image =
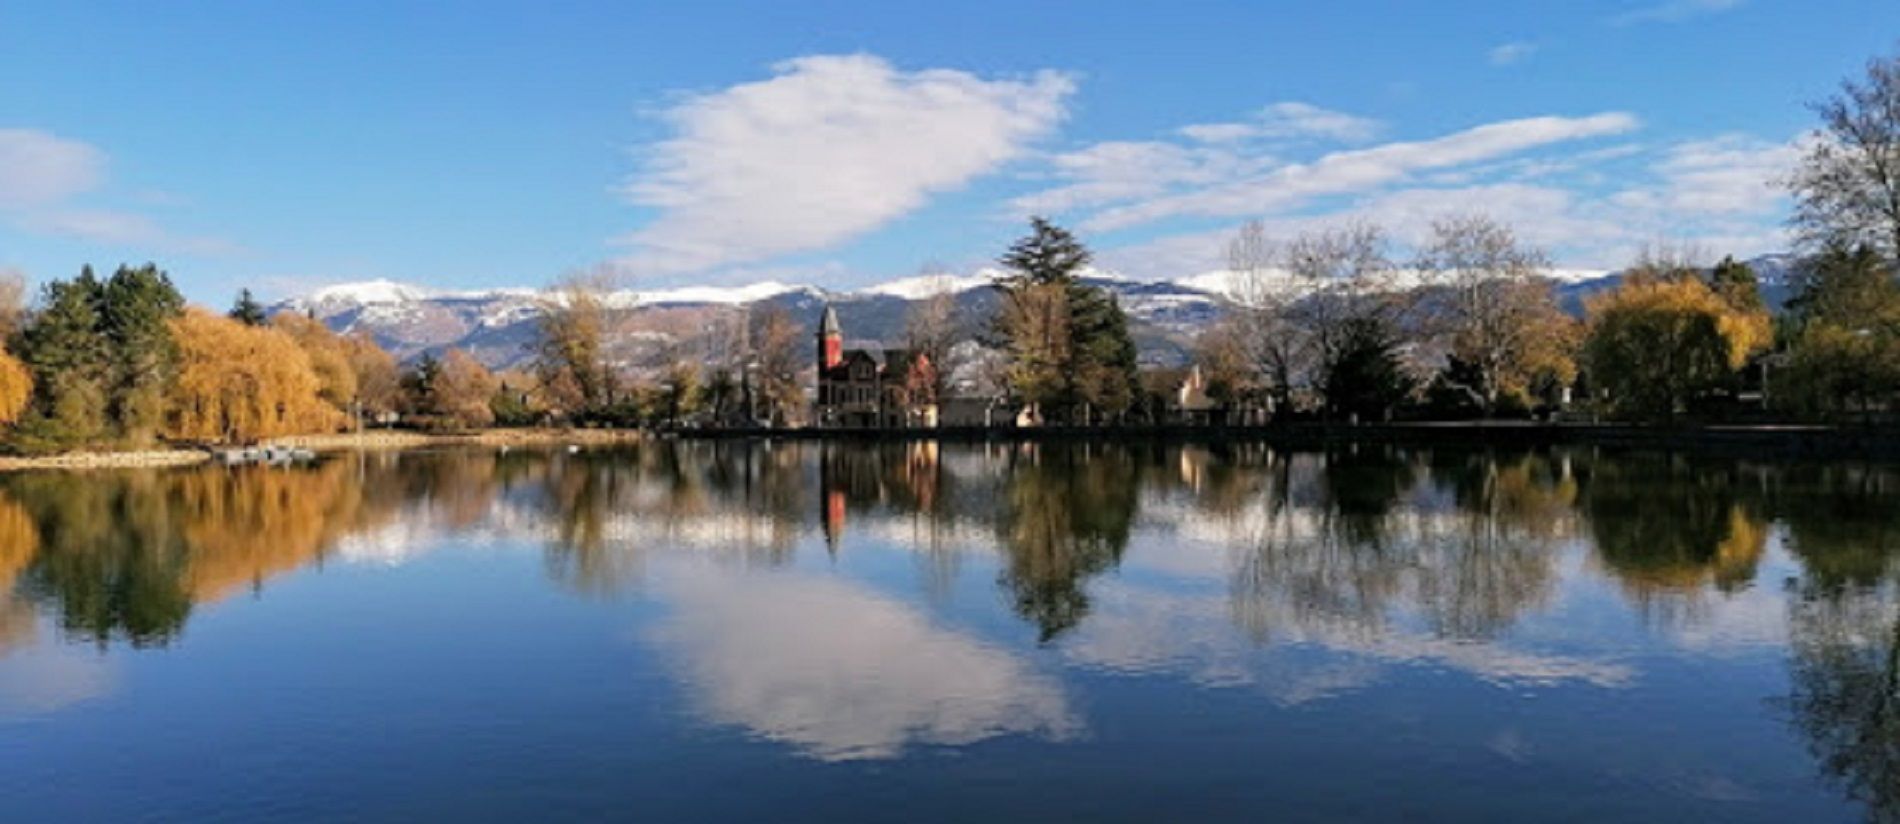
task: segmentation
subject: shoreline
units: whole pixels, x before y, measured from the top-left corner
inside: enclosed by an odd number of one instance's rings
[[[1778,424],[1746,425],[1657,425],[1530,422],[1526,421],[1467,421],[1459,422],[1405,422],[1352,425],[1306,422],[1245,426],[1146,425],[1119,427],[1048,427],[1024,428],[951,427],[931,429],[847,429],[841,428],[700,430],[678,433],[682,439],[763,439],[856,441],[860,442],[932,440],[946,442],[1082,441],[1218,444],[1252,442],[1299,448],[1358,443],[1469,448],[1537,448],[1571,446],[1700,453],[1739,457],[1900,459],[1900,427]]]
[[[641,430],[573,429],[493,429],[467,433],[439,434],[395,430],[292,436],[270,440],[271,445],[310,449],[319,453],[424,449],[436,447],[481,445],[494,446],[539,446],[573,444],[594,445],[632,443],[652,437]],[[78,451],[36,456],[0,456],[0,473],[40,470],[90,470],[185,467],[211,462],[217,457],[217,448],[165,448],[113,451]]]
[[[937,441],[958,443],[1095,440],[1105,438],[1123,442],[1210,443],[1257,442],[1298,448],[1357,443],[1513,449],[1571,446],[1705,453],[1748,457],[1900,459],[1900,428],[1880,427],[1781,425],[1668,427],[1613,424],[1551,424],[1507,421],[1489,422],[1342,424],[1300,423],[1259,426],[1176,426],[888,429],[805,428],[801,429],[732,428],[682,431],[660,435],[639,429],[493,429],[467,433],[437,434],[397,430],[294,436],[272,440],[273,444],[327,453],[407,450],[461,446],[535,446],[628,444],[666,436],[687,440],[761,440],[871,442]],[[0,456],[0,473],[36,470],[79,470],[184,467],[209,462],[217,457],[213,448],[159,448],[110,452],[84,451],[38,456]]]

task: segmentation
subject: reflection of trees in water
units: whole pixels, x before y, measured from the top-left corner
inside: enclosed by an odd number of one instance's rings
[[[180,471],[104,473],[35,473],[14,477],[7,487],[38,533],[37,549],[24,569],[22,588],[29,598],[54,604],[63,630],[102,643],[120,637],[136,645],[163,644],[179,630],[194,603],[223,596],[314,560],[341,535],[394,513],[394,502],[360,477],[354,461],[336,460],[308,469],[206,467]]]
[[[1456,522],[1447,530],[1424,530],[1420,536],[1419,597],[1435,631],[1442,635],[1464,638],[1491,637],[1511,626],[1520,615],[1547,602],[1554,586],[1555,541],[1574,532],[1575,483],[1558,462],[1544,455],[1502,456],[1463,454],[1432,467],[1434,477],[1452,490],[1457,509]]]
[[[1015,452],[1004,481],[1003,508],[998,528],[1005,557],[1001,583],[1009,591],[1017,612],[1037,626],[1042,641],[1049,641],[1079,623],[1089,609],[1085,580],[1116,565],[1125,549],[1137,509],[1139,464],[1131,449],[1092,445],[1034,444]]]
[[[1598,559],[1649,617],[1669,624],[1689,620],[1700,613],[1709,587],[1729,593],[1750,584],[1766,547],[1767,525],[1760,504],[1758,476],[1747,467],[1730,462],[1708,463],[1674,455],[1644,453],[1607,456],[1579,461],[1580,511],[1592,535]]]
[[[1236,569],[1232,598],[1236,622],[1258,641],[1266,641],[1281,624],[1365,635],[1382,631],[1397,610],[1414,610],[1440,635],[1459,638],[1490,637],[1548,598],[1554,575],[1555,539],[1563,534],[1567,520],[1562,514],[1575,490],[1548,458],[1537,454],[1504,459],[1482,453],[1438,455],[1364,446],[1316,455],[1294,455],[1272,462],[1260,523]]]
[[[1855,799],[1867,804],[1872,818],[1885,821],[1900,821],[1900,621],[1896,620],[1897,603],[1891,584],[1877,588],[1850,586],[1801,593],[1790,611],[1791,691],[1786,703],[1794,723],[1805,735],[1821,770]]]
[[[1836,464],[1794,466],[1777,473],[1768,499],[1787,528],[1786,545],[1803,564],[1804,576],[1790,606],[1790,693],[1784,704],[1795,727],[1804,734],[1820,769],[1854,799],[1867,805],[1871,819],[1900,822],[1900,573],[1900,474],[1890,468]]]
[[[36,628],[34,611],[29,603],[15,594],[15,581],[37,553],[39,544],[38,530],[28,513],[10,497],[0,494],[0,655],[33,641]]]
[[[534,504],[549,524],[548,569],[552,578],[579,591],[608,593],[635,585],[643,573],[646,553],[660,547],[713,549],[736,554],[744,560],[776,565],[787,561],[810,514],[810,457],[801,445],[754,446],[742,443],[665,441],[618,449],[557,456],[540,467],[542,474]]]

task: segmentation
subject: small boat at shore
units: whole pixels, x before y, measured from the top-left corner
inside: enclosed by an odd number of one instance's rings
[[[215,454],[220,463],[230,466],[256,464],[283,465],[313,461],[317,457],[313,449],[276,445],[266,446],[237,448],[221,450]]]

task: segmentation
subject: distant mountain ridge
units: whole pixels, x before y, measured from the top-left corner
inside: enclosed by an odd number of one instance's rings
[[[895,344],[903,339],[905,318],[911,304],[945,290],[953,292],[958,315],[974,334],[997,307],[997,270],[985,270],[961,276],[916,276],[844,291],[770,281],[731,287],[695,286],[655,290],[621,290],[608,293],[604,302],[614,312],[624,345],[616,359],[632,369],[656,368],[660,358],[676,356],[678,348],[739,311],[757,307],[783,307],[809,336],[825,303],[835,306],[852,345]],[[403,360],[459,347],[493,368],[519,367],[531,359],[537,321],[552,293],[528,287],[465,291],[436,290],[379,279],[327,287],[274,304],[271,311],[308,313],[340,332],[364,330]],[[1221,316],[1227,273],[1209,272],[1174,279],[1138,280],[1099,270],[1088,270],[1082,281],[1114,291],[1127,313],[1144,362],[1171,366],[1187,361],[1195,334]],[[1621,272],[1557,271],[1559,299],[1569,311],[1580,313],[1584,299],[1621,283]],[[1779,306],[1786,298],[1795,256],[1777,253],[1751,259],[1769,304]]]

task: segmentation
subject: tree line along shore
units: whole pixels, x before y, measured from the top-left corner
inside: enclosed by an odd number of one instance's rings
[[[1501,221],[1481,214],[1445,215],[1402,255],[1386,231],[1370,223],[1335,225],[1276,240],[1258,220],[1241,226],[1226,245],[1230,283],[1220,318],[1197,332],[1191,370],[1144,367],[1116,295],[1082,278],[1092,253],[1074,234],[1042,217],[998,259],[1004,270],[989,317],[961,317],[947,291],[912,302],[901,352],[933,368],[880,384],[875,403],[932,410],[963,395],[1010,413],[995,425],[1138,428],[1520,419],[1656,424],[1893,423],[1900,392],[1900,56],[1879,58],[1815,108],[1820,122],[1787,186],[1795,204],[1790,223],[1802,253],[1781,306],[1769,305],[1748,265],[1679,245],[1655,244],[1637,256],[1614,287],[1586,299],[1580,317],[1559,305],[1547,254]],[[742,344],[715,361],[682,354],[662,369],[635,373],[618,357],[630,334],[596,282],[570,280],[546,298],[528,366],[496,373],[462,350],[432,351],[403,364],[364,332],[339,333],[311,315],[267,311],[246,290],[226,313],[188,305],[165,271],[151,263],[47,282],[30,302],[21,281],[0,282],[0,446],[8,466],[177,461],[210,447],[399,428],[386,442],[516,429],[750,432],[826,425],[810,343],[782,309],[749,309]]]

